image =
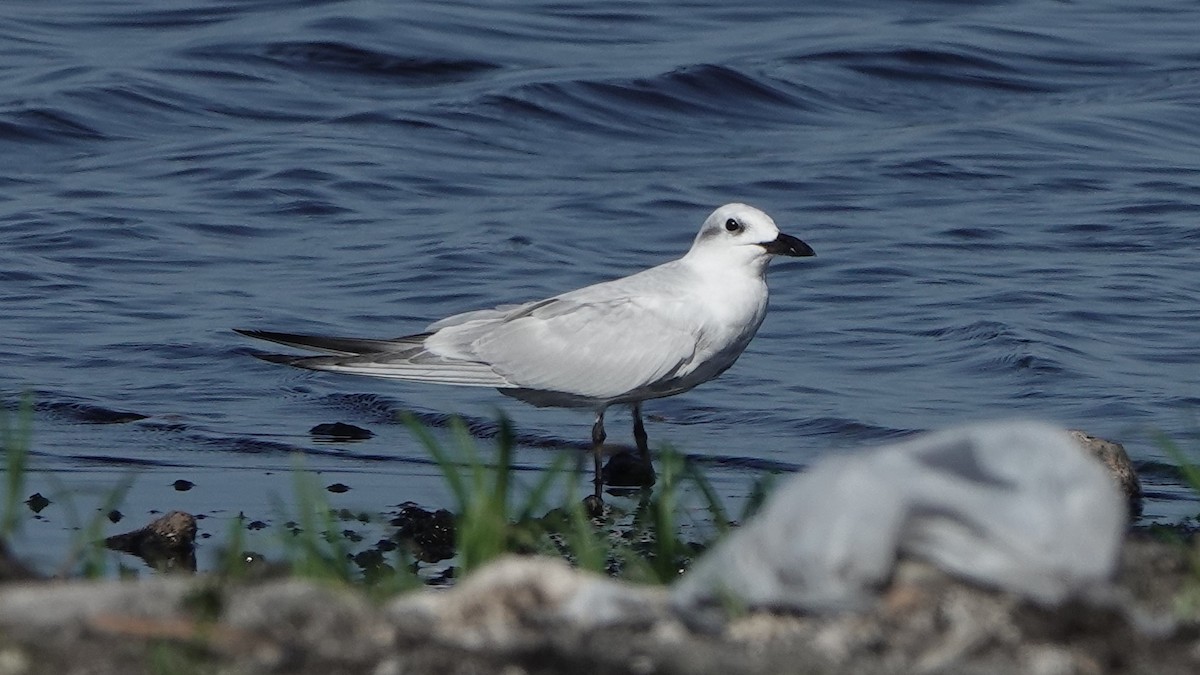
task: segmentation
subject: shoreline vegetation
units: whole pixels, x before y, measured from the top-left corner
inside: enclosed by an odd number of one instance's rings
[[[730,529],[752,517],[769,491],[768,479],[759,482],[745,512],[731,516],[700,470],[669,449],[658,457],[659,483],[597,519],[587,516],[567,452],[529,486],[518,481],[512,466],[513,432],[502,419],[494,451],[480,452],[463,422],[451,422],[448,448],[413,418],[404,421],[436,461],[455,501],[454,509],[431,511],[406,503],[385,523],[392,533],[365,551],[353,551],[342,523],[351,515],[335,511],[299,458],[294,467],[294,503],[281,561],[268,561],[243,550],[248,523],[238,518],[225,534],[219,570],[195,575],[196,518],[172,511],[140,529],[102,540],[99,515],[85,527],[56,579],[26,567],[12,549],[29,506],[24,490],[32,432],[27,398],[16,415],[0,410],[0,439],[5,451],[4,509],[0,520],[0,673],[329,672],[547,672],[789,672],[1188,673],[1200,671],[1200,543],[1194,521],[1129,532],[1115,583],[1106,592],[1079,596],[1059,606],[1043,606],[1010,593],[972,585],[918,560],[902,560],[873,606],[832,614],[727,607],[720,615],[682,613],[663,590]],[[1120,445],[1076,432],[1076,440],[1107,466],[1137,513],[1141,487]],[[161,573],[141,581],[103,580],[105,548],[134,554]],[[1190,486],[1200,494],[1200,472],[1163,441]],[[127,485],[113,487],[100,514],[117,509]],[[550,494],[565,494],[562,505],[550,506]]]

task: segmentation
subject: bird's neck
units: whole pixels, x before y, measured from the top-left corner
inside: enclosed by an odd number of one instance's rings
[[[740,323],[761,321],[761,315],[766,305],[767,291],[764,275],[766,265],[753,261],[730,262],[728,256],[716,257],[697,256],[694,260],[689,256],[683,260],[688,265],[698,281],[695,291],[711,308],[712,314],[733,323]]]
[[[693,249],[682,260],[703,277],[716,279],[741,278],[763,280],[769,260],[768,256],[758,255],[744,259],[732,258],[728,251],[711,252]]]

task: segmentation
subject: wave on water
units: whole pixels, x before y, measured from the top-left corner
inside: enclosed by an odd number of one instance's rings
[[[101,140],[107,137],[104,133],[65,111],[38,107],[4,113],[0,121],[0,140],[20,142],[33,141],[47,143],[71,143],[82,140]]]
[[[1062,91],[1063,87],[1031,74],[1028,69],[1009,64],[1005,55],[985,56],[983,52],[963,46],[954,48],[944,47],[939,49],[908,47],[880,50],[839,50],[806,54],[788,59],[792,63],[812,62],[834,64],[859,74],[888,81],[933,84],[955,88],[968,87],[1023,93],[1051,93]]]
[[[699,64],[679,68],[656,76],[627,79],[587,78],[524,83],[502,92],[487,92],[471,103],[466,119],[479,119],[485,124],[543,128],[548,125],[565,132],[610,135],[626,140],[642,138],[663,133],[693,134],[694,130],[679,125],[679,116],[686,116],[693,124],[706,122],[711,124],[732,123],[747,127],[779,125],[795,120],[796,116],[816,107],[784,84],[763,75],[729,65]],[[441,103],[434,110],[451,111],[462,108],[460,103]]]
[[[404,82],[441,84],[484,74],[500,68],[499,64],[479,60],[442,58],[430,56],[396,54],[372,50],[335,42],[281,42],[264,45],[263,56],[276,64],[308,74],[314,72],[375,76]]]
[[[46,392],[36,392],[34,396],[34,410],[37,412],[83,424],[124,424],[148,419],[149,415],[123,410],[114,409],[91,403],[80,401],[64,400],[60,397]]]

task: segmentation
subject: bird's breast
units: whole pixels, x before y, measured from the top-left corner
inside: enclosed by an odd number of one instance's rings
[[[765,316],[767,298],[766,285],[753,279],[748,283],[732,283],[709,285],[705,293],[698,295],[694,301],[702,305],[697,315],[702,318],[698,333],[697,348],[697,361],[708,362],[709,368],[723,371],[735,361],[756,333]]]

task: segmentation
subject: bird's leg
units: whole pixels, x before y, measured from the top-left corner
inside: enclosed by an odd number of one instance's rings
[[[602,449],[606,436],[604,428],[604,410],[602,409],[597,412],[595,421],[592,430],[592,448],[594,463],[594,497],[596,501],[602,503],[603,499],[602,494],[603,487],[602,468]]]
[[[648,437],[644,427],[640,409],[640,403],[634,403],[632,407],[633,427],[634,438],[641,457],[644,462],[649,461],[650,453],[648,446]]]
[[[634,437],[643,466],[643,484],[648,485],[653,485],[655,481],[655,473],[652,464],[650,451],[648,445],[648,436],[645,430],[640,408],[640,402],[635,402],[632,406],[633,428]]]

